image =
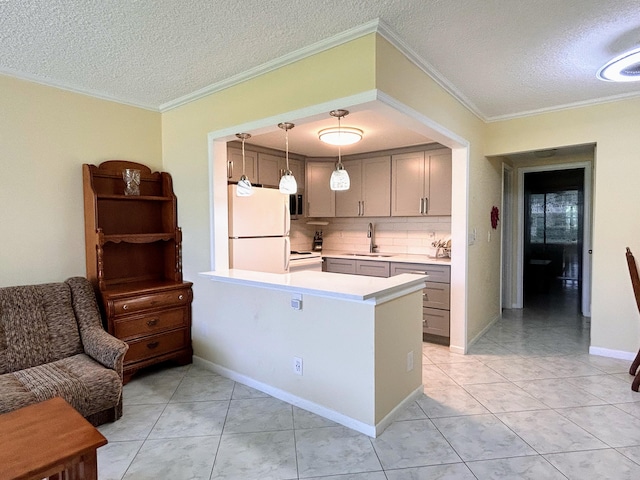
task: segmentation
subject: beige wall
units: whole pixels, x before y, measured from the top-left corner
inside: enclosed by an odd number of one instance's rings
[[[490,212],[493,205],[500,206],[502,174],[500,162],[487,160],[484,156],[484,144],[485,124],[438,85],[421,70],[385,40],[380,40],[377,45],[377,67],[376,71],[377,87],[381,90],[414,109],[455,134],[463,138],[469,143],[468,175],[468,189],[462,178],[456,178],[456,162],[464,161],[454,154],[454,176],[453,195],[454,211],[451,219],[453,236],[452,249],[452,288],[465,288],[460,284],[466,280],[467,292],[467,340],[472,341],[494,320],[500,316],[500,242],[499,231],[488,240],[488,233],[490,229]],[[467,271],[464,279],[454,278],[456,254],[463,254],[461,250],[467,247],[464,233],[456,239],[456,226],[465,226],[468,220],[468,230],[477,229],[477,241],[468,247]],[[456,215],[455,204],[464,194],[468,194],[468,219]],[[458,317],[455,310],[461,306],[452,292],[452,318]],[[439,139],[434,139],[450,147],[454,146]],[[454,335],[452,326],[452,343]]]
[[[153,169],[162,169],[160,114],[4,76],[0,76],[0,220],[2,239],[0,251],[0,286],[60,281],[70,276],[85,276],[84,225],[81,164],[86,163],[96,164],[109,159],[129,159],[149,165]]]
[[[194,282],[193,322],[194,352],[208,360],[208,346],[201,340],[207,337],[210,325],[220,313],[216,306],[218,299],[216,290],[212,292],[204,282],[209,281],[199,277],[198,272],[211,270],[210,183],[213,187],[213,195],[217,196],[212,213],[226,219],[226,179],[224,162],[209,171],[209,147],[207,138],[209,133],[286,113],[309,106],[352,95],[374,88],[374,57],[375,35],[368,35],[344,45],[334,48],[201,99],[163,114],[163,154],[164,168],[173,173],[175,190],[178,197],[179,221],[183,229],[183,266],[185,279]],[[274,130],[279,121],[294,121],[291,117],[273,121]]]
[[[637,352],[640,334],[640,324],[625,261],[625,247],[629,246],[636,255],[640,252],[640,205],[638,199],[638,180],[640,176],[640,162],[637,155],[640,150],[640,115],[640,99],[632,99],[488,124],[486,155],[496,155],[572,145],[596,143],[594,179],[593,246],[591,341],[592,347],[606,353]]]

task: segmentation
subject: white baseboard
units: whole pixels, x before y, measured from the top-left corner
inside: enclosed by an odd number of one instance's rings
[[[297,396],[285,391],[263,383],[244,375],[194,355],[193,364],[260,391],[293,405],[328,419],[373,438],[379,435],[392,423],[399,412],[410,403],[418,398],[423,392],[422,385],[410,394],[376,425],[370,425],[318,404]]]
[[[631,352],[615,350],[599,347],[589,346],[589,354],[594,355],[612,358],[633,361],[638,353]]]
[[[375,426],[376,436],[380,435],[395,419],[399,412],[401,411],[411,403],[415,401],[423,394],[424,390],[424,386],[420,385],[417,389],[412,392]]]
[[[466,348],[467,350],[485,334],[501,317],[501,315],[497,315],[492,319],[488,325],[484,328],[472,339],[467,343],[467,347]]]
[[[453,353],[455,353],[463,355],[467,352],[466,351],[464,347],[454,346],[455,345],[450,345],[449,347],[449,351]]]

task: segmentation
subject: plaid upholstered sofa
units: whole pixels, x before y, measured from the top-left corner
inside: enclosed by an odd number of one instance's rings
[[[85,278],[75,277],[60,283],[8,287],[0,288],[0,414],[57,396],[62,397],[94,425],[117,420],[122,414],[122,385],[123,359],[128,348],[127,344],[109,334],[103,329],[100,315],[92,285]]]

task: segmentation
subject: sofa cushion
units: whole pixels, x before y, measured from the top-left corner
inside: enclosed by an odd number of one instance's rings
[[[70,287],[64,283],[47,284],[0,288],[0,374],[16,371],[54,361],[83,352],[77,323],[72,305]]]
[[[54,362],[11,373],[0,375],[0,413],[5,413],[30,404],[46,400],[58,396],[63,398],[85,417],[103,410],[113,407],[118,404],[122,390],[122,384],[118,375],[115,371],[106,369],[85,354],[78,354]]]

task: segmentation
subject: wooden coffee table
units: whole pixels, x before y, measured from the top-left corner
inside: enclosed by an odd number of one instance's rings
[[[27,480],[48,478],[52,480],[71,478],[81,480],[97,480],[97,448],[107,444],[107,439],[62,398],[56,398],[25,407],[15,411],[0,415],[0,479]]]

